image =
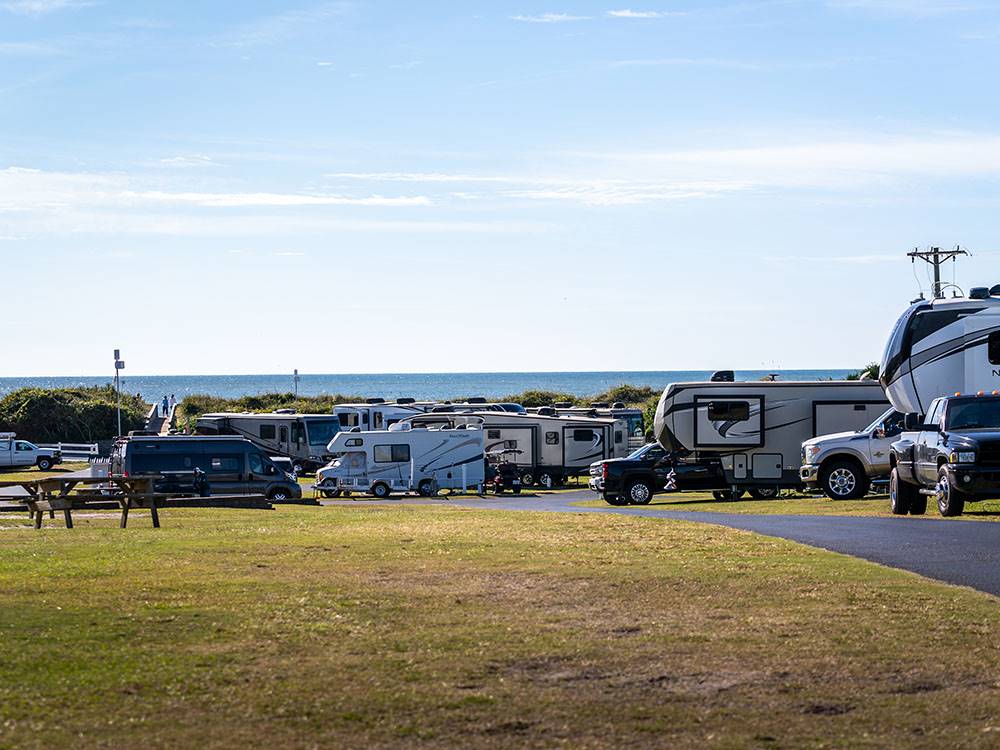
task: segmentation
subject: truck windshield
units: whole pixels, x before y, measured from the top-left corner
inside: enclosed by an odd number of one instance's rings
[[[306,422],[309,445],[315,447],[325,447],[336,435],[339,432],[341,424],[339,419],[327,419],[323,420],[310,420]]]
[[[969,401],[952,403],[948,411],[946,429],[955,430],[991,428],[1000,428],[1000,399],[978,399]]]
[[[655,451],[663,452],[661,447],[655,443],[651,443],[641,447],[628,456],[629,459],[637,459],[642,458]]]

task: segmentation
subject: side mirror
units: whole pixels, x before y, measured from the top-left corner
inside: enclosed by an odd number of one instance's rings
[[[886,430],[884,425],[880,425],[874,430],[873,435],[875,439],[882,440],[886,439]]]
[[[904,431],[917,431],[921,429],[922,421],[919,414],[913,413],[908,413],[904,415]]]

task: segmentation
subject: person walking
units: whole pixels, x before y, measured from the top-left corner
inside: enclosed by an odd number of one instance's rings
[[[161,406],[161,417],[165,419],[168,415],[168,411],[169,407],[168,399],[165,394],[162,399]]]
[[[174,394],[171,394],[169,401],[169,407],[171,413],[175,410],[177,402]]]

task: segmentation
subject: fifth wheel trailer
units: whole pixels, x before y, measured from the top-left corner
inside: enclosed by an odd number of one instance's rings
[[[918,302],[909,307],[896,323],[886,347],[880,371],[881,381],[893,406],[902,413],[925,414],[933,399],[958,393],[974,394],[980,391],[989,393],[1000,388],[1000,284],[991,289],[977,288],[971,290],[967,298],[939,299]]]
[[[870,381],[845,381],[777,382],[704,382],[671,384],[666,388],[657,408],[654,430],[658,442],[669,452],[680,452],[698,461],[719,462],[727,482],[735,489],[801,487],[800,474],[802,443],[815,436],[862,429],[883,412],[889,405],[880,383]]]

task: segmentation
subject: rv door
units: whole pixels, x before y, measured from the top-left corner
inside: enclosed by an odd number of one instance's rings
[[[765,421],[763,396],[755,396],[715,394],[708,396],[695,396],[693,416],[694,422],[694,441],[696,449],[719,449],[760,447],[764,444]]]

